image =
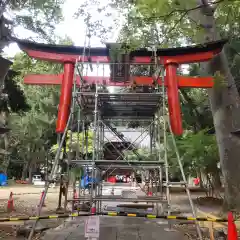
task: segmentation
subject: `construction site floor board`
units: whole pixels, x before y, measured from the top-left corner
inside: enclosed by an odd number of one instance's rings
[[[137,218],[123,217],[114,217],[100,216],[100,236],[99,240],[141,240],[156,240],[160,239],[165,240],[183,240],[188,239],[181,232],[175,231],[167,231],[167,221],[151,220]],[[69,221],[60,226],[56,229],[52,229],[46,232],[42,239],[45,240],[74,240],[76,239],[81,240],[85,240],[84,233],[84,224],[86,217],[82,218],[78,218]]]

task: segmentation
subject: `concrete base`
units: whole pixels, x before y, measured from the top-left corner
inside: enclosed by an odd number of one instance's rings
[[[27,238],[29,234],[31,231],[32,227],[34,223],[33,221],[28,221],[28,222],[23,225],[24,226],[20,226],[16,229],[16,233],[17,237],[22,237],[20,236]],[[35,233],[38,233],[43,231],[49,229],[49,228],[45,226],[38,221],[35,229]]]
[[[100,236],[99,240],[111,240],[115,239],[122,240],[140,240],[138,239],[147,240],[159,240],[161,237],[161,240],[174,240],[176,239],[181,240],[185,239],[183,234],[177,231],[173,232],[169,232],[165,230],[166,225],[160,225],[156,219],[150,220],[142,218],[128,217],[114,217],[100,216]],[[48,230],[42,239],[47,240],[84,240],[84,224],[86,217],[81,217],[74,220],[70,222],[65,223],[61,229]]]
[[[64,208],[57,208],[56,211],[57,214],[64,214],[65,213]]]

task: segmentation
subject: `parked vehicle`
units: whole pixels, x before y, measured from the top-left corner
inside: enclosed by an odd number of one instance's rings
[[[33,175],[32,179],[32,183],[40,181],[42,181],[42,179],[41,175]]]

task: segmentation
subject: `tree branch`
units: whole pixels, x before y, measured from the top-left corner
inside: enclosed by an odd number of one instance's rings
[[[208,2],[208,0],[201,0],[202,5],[207,6],[211,3]]]
[[[183,98],[190,107],[192,113],[195,117],[196,121],[195,124],[194,128],[195,126],[195,130],[196,132],[199,131],[202,127],[201,121],[202,117],[202,116],[199,112],[196,107],[196,105],[192,100],[187,93],[187,92],[182,89],[183,90],[180,90],[181,93]]]
[[[175,9],[171,11],[171,12],[165,15],[159,16],[154,16],[146,18],[139,17],[139,19],[143,20],[157,19],[161,19],[163,18],[165,22],[174,14],[176,13],[180,13],[180,17],[171,29],[169,29],[167,33],[163,35],[168,35],[175,30],[178,25],[179,25],[186,15],[189,15],[189,13],[196,10],[205,8],[207,6],[201,3],[201,1],[204,1],[204,0],[199,0],[199,5],[195,7],[187,9]],[[215,5],[220,3],[224,1],[225,0],[220,0],[208,2],[208,0],[205,0],[206,5],[212,4],[210,5]],[[191,22],[192,21],[195,22],[196,25],[200,27],[205,28],[205,26],[200,25],[193,19],[189,18]],[[164,40],[160,42],[159,41],[159,45],[163,44],[166,41]],[[211,14],[215,13],[213,12],[215,11],[211,10]],[[136,19],[135,17],[134,19]]]
[[[178,24],[181,23],[181,22],[183,19],[188,13],[189,12],[184,12],[177,22],[176,22],[172,28],[170,29],[169,30],[166,35],[168,35],[173,31],[174,31]],[[164,43],[165,40],[163,40],[160,44],[160,45]]]
[[[10,0],[5,0],[7,1],[2,2],[2,6],[0,6],[0,19],[3,15],[4,11],[5,11],[8,4],[9,4]]]
[[[166,20],[172,16],[173,14],[178,13],[186,13],[184,12],[189,13],[191,11],[193,11],[206,7],[206,5],[202,3],[195,7],[187,9],[175,9],[170,12],[167,14],[159,16],[144,17],[144,18],[139,17],[139,19],[144,19],[148,20],[155,19],[164,19]],[[225,1],[226,0],[220,0],[208,2],[208,0],[200,0],[203,1],[207,2],[207,5],[215,5]]]

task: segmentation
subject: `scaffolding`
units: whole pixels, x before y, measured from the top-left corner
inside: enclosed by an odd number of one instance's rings
[[[69,146],[73,146],[73,132],[77,133],[77,146],[73,152],[74,146],[65,160],[68,164],[68,170],[74,167],[78,167],[82,168],[84,173],[90,169],[92,182],[89,192],[79,190],[77,198],[74,194],[76,193],[76,186],[74,181],[73,188],[74,193],[69,199],[65,198],[65,209],[68,203],[72,203],[72,212],[81,209],[87,202],[88,210],[93,213],[98,212],[104,212],[104,202],[110,202],[147,203],[145,206],[154,208],[155,214],[171,214],[170,187],[179,184],[185,187],[194,217],[196,217],[196,213],[194,207],[190,194],[186,177],[184,173],[181,161],[173,134],[169,123],[166,103],[166,97],[164,83],[161,88],[159,86],[148,88],[138,86],[134,89],[121,89],[121,91],[113,93],[109,93],[105,85],[98,85],[86,86],[83,77],[83,63],[80,62],[75,64],[75,73],[81,80],[79,85],[75,80],[73,91],[72,108],[70,119],[71,124],[67,128],[71,130]],[[105,176],[117,170],[126,171],[131,171],[133,174],[133,180],[138,187],[145,193],[145,196],[137,196],[136,194],[118,195],[114,195],[114,190],[108,195],[103,194],[104,180]],[[112,124],[117,121],[121,123],[125,122],[143,124],[145,129],[142,134],[146,133],[150,135],[150,144],[151,161],[145,161],[138,152],[138,147],[136,143],[140,136],[135,141],[130,143],[125,137],[123,133],[119,132],[117,127]],[[167,151],[168,145],[167,136],[171,136],[182,178],[181,182],[174,183],[169,181],[169,167]],[[120,146],[125,150],[132,151],[136,158],[134,160],[130,160],[106,137],[105,130],[111,131],[119,140]],[[118,155],[115,159],[104,159],[104,152],[111,152],[106,145],[107,141]],[[164,82],[164,68],[155,65],[155,75],[161,75]],[[136,182],[136,174],[140,172],[145,181],[145,186]],[[89,143],[88,139],[90,129],[93,133],[91,154],[89,154]],[[103,74],[106,64],[97,63],[97,76],[99,76],[99,68],[103,68]],[[131,204],[123,205],[117,205],[124,211],[130,207],[132,212]],[[118,63],[110,63],[110,69],[116,69]],[[201,233],[198,224],[196,223],[197,231],[201,240]],[[100,179],[93,183],[93,179]]]
[[[169,181],[169,168],[167,152],[167,136],[171,135],[183,180],[180,184],[185,186],[187,192],[194,217],[196,217],[195,211],[186,179],[178,152],[174,137],[167,117],[166,96],[164,87],[157,86],[146,90],[149,92],[143,92],[143,88],[139,87],[135,89],[121,89],[121,92],[113,93],[107,92],[106,87],[101,85],[86,86],[82,77],[83,65],[81,62],[76,62],[75,67],[74,87],[73,87],[71,111],[66,128],[58,142],[59,146],[56,155],[54,164],[49,182],[46,187],[44,196],[39,208],[39,216],[41,209],[41,205],[45,198],[49,185],[56,175],[57,171],[59,165],[67,164],[67,180],[65,180],[65,193],[64,212],[70,202],[72,208],[71,212],[82,210],[83,206],[87,206],[87,210],[93,213],[104,212],[106,209],[104,204],[110,201],[117,202],[140,204],[145,203],[146,208],[153,208],[156,214],[171,214],[170,187],[175,185]],[[104,177],[115,170],[130,171],[135,175],[133,181],[146,196],[138,196],[132,191],[125,194],[115,195],[114,190],[108,195],[103,194],[104,181]],[[117,121],[122,123],[127,121],[129,123],[133,122],[143,123],[145,129],[140,137],[145,133],[150,134],[150,147],[149,151],[152,157],[151,161],[144,160],[138,152],[138,147],[136,143],[139,137],[135,141],[130,143],[118,129],[111,124]],[[81,191],[79,186],[78,196],[76,198],[76,181],[73,182],[73,191],[69,193],[70,187],[69,175],[74,166],[83,169],[84,174],[90,170],[91,174],[92,183],[88,193]],[[105,132],[107,128],[111,132],[119,139],[119,143],[122,148],[133,152],[136,156],[135,160],[128,160],[124,154],[106,137]],[[119,155],[114,159],[104,159],[104,151],[110,151],[106,146],[107,141],[117,153]],[[136,181],[136,174],[139,172],[146,177],[144,186]],[[137,207],[130,204],[119,204],[117,209],[121,208],[124,211]],[[92,146],[89,146],[89,132],[93,131],[92,142]],[[159,71],[164,79],[164,70],[158,67],[154,71]],[[97,73],[100,66],[104,69],[106,64],[97,63]],[[200,228],[196,222],[198,234],[201,238]],[[77,75],[81,79],[80,84],[76,83]],[[60,202],[58,208],[61,208],[61,189],[60,192]],[[68,145],[69,151],[66,155],[66,145]],[[63,159],[59,159],[63,150]],[[136,208],[136,214],[142,211]],[[61,187],[64,183],[63,179],[61,180]],[[93,179],[100,179],[94,183]],[[77,133],[77,139],[73,136]],[[81,185],[81,179],[78,184]],[[114,65],[118,63],[111,63]]]
[[[86,83],[83,76],[87,76],[87,72],[93,68],[91,63],[76,61],[72,97],[71,110],[65,131],[59,138],[57,151],[49,182],[46,187],[44,196],[41,201],[39,209],[39,215],[50,183],[54,180],[59,165],[65,164],[66,180],[61,179],[61,186],[64,185],[65,191],[64,212],[70,203],[72,212],[82,210],[84,205],[90,213],[101,213],[105,211],[104,202],[126,202],[132,204],[119,204],[117,210],[122,209],[133,209],[133,203],[145,203],[146,208],[152,207],[156,214],[165,214],[170,215],[172,211],[171,205],[170,188],[179,184],[185,187],[194,218],[196,214],[175,140],[168,117],[167,96],[164,83],[165,73],[164,67],[159,65],[156,58],[154,63],[144,64],[144,71],[152,78],[153,82],[152,86],[142,86],[122,87],[113,93],[109,92],[106,84],[90,84]],[[138,196],[132,191],[118,195],[114,194],[114,190],[109,194],[103,194],[104,180],[107,176],[116,171],[125,172],[131,172],[135,184],[146,196]],[[125,76],[126,72],[142,71],[143,64],[136,64],[132,66],[121,59],[120,63],[115,61],[108,64],[99,62],[96,65],[97,77],[105,78],[104,74],[108,66],[110,70],[110,80],[117,82],[125,79],[127,83],[130,78]],[[169,165],[168,146],[170,136],[182,178],[181,182],[174,183],[169,181]],[[125,122],[131,125],[143,126],[144,130],[141,135],[131,142],[119,131],[118,125]],[[144,134],[150,138],[149,151],[151,160],[145,160],[138,151],[139,139],[144,140]],[[74,180],[72,184],[73,192],[70,192],[70,173],[73,168],[81,168],[84,176],[83,188],[80,178],[78,188]],[[119,141],[118,146],[112,143],[105,133],[108,129]],[[91,181],[88,192],[85,191],[85,174],[90,175]],[[131,160],[123,154],[123,150],[132,152],[136,157]],[[140,173],[145,182],[145,186],[136,181],[136,176]],[[196,226],[199,238],[203,239],[197,221]],[[161,76],[162,86],[153,83]],[[60,192],[58,209],[61,209],[61,198],[62,192]],[[106,152],[110,154],[111,158],[106,158]],[[98,73],[101,68],[102,76]],[[64,171],[62,166],[61,177]],[[119,75],[117,69],[123,74]],[[117,127],[112,123],[117,123]],[[77,187],[78,193],[76,198]],[[137,213],[141,210],[137,209]]]
[[[41,44],[15,39],[19,46],[31,57],[43,60],[58,62],[64,64],[64,73],[56,75],[28,75],[23,81],[28,84],[62,84],[57,125],[58,139],[58,146],[50,175],[46,184],[45,189],[39,204],[37,216],[40,216],[41,210],[50,185],[58,180],[60,174],[60,185],[59,202],[57,210],[66,212],[68,206],[71,205],[71,212],[82,210],[83,202],[87,207],[87,211],[98,214],[104,212],[104,202],[114,201],[136,203],[150,203],[156,213],[170,215],[172,211],[170,193],[170,188],[176,184],[184,186],[187,194],[193,215],[196,220],[196,214],[174,136],[183,134],[180,103],[178,96],[178,88],[182,87],[197,88],[212,88],[215,80],[211,77],[188,77],[177,75],[177,69],[179,65],[195,62],[203,62],[211,60],[215,55],[221,52],[226,40],[222,40],[194,46],[164,49],[139,49],[131,51],[127,46],[116,44],[107,44],[105,48],[91,48],[90,43],[91,34],[87,26],[86,30],[84,47],[66,46]],[[128,194],[116,195],[112,190],[110,194],[103,194],[104,181],[105,177],[116,171],[131,172],[135,183],[144,195]],[[169,173],[169,160],[168,149],[169,139],[171,139],[182,178],[181,182],[170,182]],[[133,141],[126,138],[113,123],[123,124],[127,122],[128,125],[145,127],[143,133]],[[149,149],[150,159],[146,160],[138,151],[140,141],[144,139],[147,134],[150,138]],[[83,177],[83,183],[79,179],[78,194],[76,198],[77,189],[76,178],[72,183],[69,179],[73,168],[81,168]],[[85,174],[91,174],[91,182],[88,193],[85,190]],[[106,130],[114,134],[119,141],[117,145],[107,138]],[[120,90],[113,93],[109,92],[107,86],[121,86]],[[139,172],[145,182],[145,186],[136,182],[136,177]],[[93,70],[93,64],[96,65],[97,76],[91,78],[88,72]],[[135,157],[130,160],[122,151],[131,151]],[[37,222],[36,219],[28,239],[32,239]],[[196,221],[196,227],[199,238],[203,239],[199,226]],[[62,208],[62,195],[65,195],[64,208]],[[127,206],[121,204],[120,208],[126,210]],[[106,71],[111,73],[105,76]],[[167,86],[167,95],[164,87]]]
[[[81,111],[85,116],[89,114],[94,113],[92,129],[94,133],[92,159],[81,159],[77,158],[71,161],[72,164],[87,168],[95,169],[92,172],[92,177],[96,175],[97,171],[103,179],[103,172],[106,176],[109,170],[112,172],[116,169],[126,170],[131,170],[135,173],[138,171],[149,169],[161,169],[164,163],[164,161],[160,158],[149,161],[144,161],[139,154],[135,143],[144,133],[148,132],[149,128],[154,125],[155,122],[154,117],[161,99],[161,96],[159,92],[149,93],[112,93],[100,92],[96,86],[95,93],[82,91],[76,92],[75,96],[77,99],[78,107],[81,108]],[[129,143],[122,133],[118,132],[116,128],[111,125],[111,120],[116,118],[120,121],[127,118],[129,122],[136,121],[136,118],[143,119],[148,125],[142,133],[134,142]],[[132,151],[136,156],[136,160],[132,161],[128,160],[118,148],[108,139],[104,133],[106,129],[112,132],[119,140],[120,146],[124,148],[125,151],[128,150]],[[116,196],[102,196],[101,190],[102,188],[102,181],[95,188],[91,188],[91,192],[88,198],[93,202],[106,201],[106,199],[114,201],[116,200]],[[118,156],[114,159],[107,160],[103,159],[104,155],[104,151],[110,151],[104,147],[106,146],[105,142],[110,143],[114,150],[117,152]],[[156,203],[164,201],[162,194],[162,195],[151,200],[151,197],[142,198],[139,202],[154,202]],[[119,201],[131,202],[131,199],[118,196]],[[98,209],[101,204],[97,204],[97,212],[101,212],[102,209]],[[82,200],[81,196],[76,200]],[[79,121],[83,124],[83,119]],[[162,186],[162,182],[157,182]],[[140,139],[143,140],[144,136]],[[73,199],[69,201],[75,201]]]

